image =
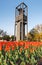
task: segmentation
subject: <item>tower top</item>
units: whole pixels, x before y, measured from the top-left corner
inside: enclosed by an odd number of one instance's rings
[[[23,7],[24,10],[27,6],[24,2],[20,3],[16,8],[17,9]]]

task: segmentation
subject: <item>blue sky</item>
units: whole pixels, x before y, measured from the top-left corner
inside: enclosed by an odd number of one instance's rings
[[[10,35],[13,35],[14,34],[14,30],[15,16],[15,7],[22,2],[25,2],[23,3],[27,4],[28,8],[28,31],[29,31],[38,24],[42,24],[42,0],[0,0],[0,29],[4,30],[5,31]]]

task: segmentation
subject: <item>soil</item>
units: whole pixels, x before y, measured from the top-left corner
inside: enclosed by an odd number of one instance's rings
[[[38,61],[38,65],[42,65],[42,58]]]

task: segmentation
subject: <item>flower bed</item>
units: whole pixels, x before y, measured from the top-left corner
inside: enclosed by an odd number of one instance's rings
[[[23,41],[19,42],[14,41],[16,42],[0,42],[0,58],[1,56],[0,61],[0,65],[42,65],[42,64],[39,63],[42,63],[42,42],[31,42],[25,41],[27,42]]]

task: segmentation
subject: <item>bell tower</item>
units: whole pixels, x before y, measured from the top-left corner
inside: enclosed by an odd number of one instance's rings
[[[21,3],[16,7],[16,9],[15,9],[15,31],[14,32],[15,32],[15,36],[16,36],[16,41],[18,41],[18,40],[25,40],[25,33],[28,33],[28,21],[27,21],[28,20],[28,8],[27,5],[25,3]],[[27,26],[27,28],[25,28],[25,25]],[[27,29],[27,30],[26,30]],[[27,32],[26,32],[27,31]]]

